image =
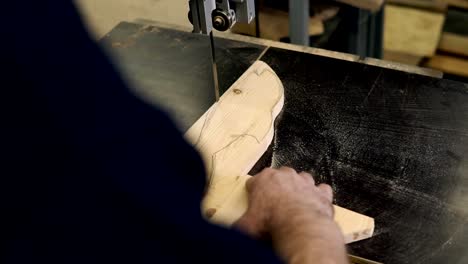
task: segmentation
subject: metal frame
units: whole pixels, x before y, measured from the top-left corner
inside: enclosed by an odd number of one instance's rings
[[[356,31],[350,34],[349,39],[349,52],[357,55],[363,57],[382,58],[383,54],[383,10],[373,13],[372,12],[360,9],[356,9],[353,13],[357,22],[356,25]]]
[[[291,43],[301,45],[308,46],[310,45],[309,30],[308,25],[309,27],[309,19],[310,13],[309,4],[310,6],[309,0],[289,0],[289,32]]]

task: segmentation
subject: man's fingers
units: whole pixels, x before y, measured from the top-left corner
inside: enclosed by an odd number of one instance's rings
[[[245,184],[247,192],[250,193],[251,193],[252,189],[255,179],[255,177],[251,177],[251,178],[247,180]]]
[[[258,238],[260,235],[255,229],[254,225],[252,221],[252,220],[247,213],[245,214],[233,224],[233,227],[249,235],[254,238]]]
[[[330,185],[326,184],[322,184],[318,185],[318,187],[321,192],[330,202],[331,204],[333,201],[333,191]]]

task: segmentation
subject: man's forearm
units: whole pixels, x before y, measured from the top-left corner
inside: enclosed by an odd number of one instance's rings
[[[309,214],[305,215],[296,215],[288,217],[284,217],[283,223],[278,223],[277,227],[273,229],[272,238],[274,246],[281,257],[290,264],[315,263],[348,263],[346,256],[345,244],[339,228],[334,221],[324,216],[318,214],[314,218]]]

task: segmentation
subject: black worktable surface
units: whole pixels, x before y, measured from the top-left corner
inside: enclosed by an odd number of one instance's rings
[[[385,263],[468,263],[468,85],[461,83],[346,61],[271,47],[264,53],[266,46],[223,39],[217,39],[218,62],[222,89],[227,89],[259,56],[275,70],[285,86],[285,106],[276,127],[276,138],[271,159],[259,161],[266,166],[291,166],[301,171],[315,172],[318,181],[331,184],[336,193],[336,204],[375,218],[376,228],[374,238],[348,245],[350,253]],[[206,37],[186,32],[122,22],[102,40],[115,56],[115,60],[142,98],[153,104],[161,104],[173,115],[182,130],[186,130],[212,103],[214,95],[211,78],[209,43]]]

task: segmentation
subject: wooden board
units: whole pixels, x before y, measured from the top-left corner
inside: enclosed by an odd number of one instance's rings
[[[210,187],[202,205],[205,212],[209,209],[215,209],[212,220],[230,225],[241,216],[243,212],[235,214],[229,207],[227,215],[221,213],[222,207],[233,198],[231,196],[234,190],[243,190],[247,174],[268,148],[273,138],[273,127],[275,118],[282,109],[284,102],[283,85],[269,66],[261,62],[256,62],[227,90],[217,103],[212,106],[186,133],[186,137],[203,156],[207,170]]]
[[[468,36],[466,36],[450,33],[445,31],[442,35],[439,45],[439,49],[447,52],[454,53],[466,56],[468,56]]]
[[[384,50],[403,53],[418,56],[432,56],[435,54],[439,41],[444,19],[444,15],[443,14],[406,7],[387,5],[385,9],[384,42]]]
[[[273,139],[274,129],[274,120],[282,109],[284,102],[284,92],[282,83],[272,69],[263,62],[257,61],[226,92],[187,132],[185,136],[200,152],[204,159],[208,174],[209,188],[202,205],[202,212],[211,220],[216,223],[229,226],[242,216],[248,205],[248,198],[245,188],[245,182],[250,178],[247,174],[267,149]],[[374,219],[337,206],[335,206],[335,220],[342,230],[347,243],[371,237],[374,229]]]
[[[463,76],[468,77],[468,60],[463,59],[449,56],[440,55],[436,55],[429,60],[425,66],[440,70],[446,73],[448,73]]]
[[[448,5],[446,0],[387,0],[387,4],[391,4],[402,5],[406,6],[419,8],[424,9],[432,10],[440,12],[444,12],[448,9],[447,8]]]

